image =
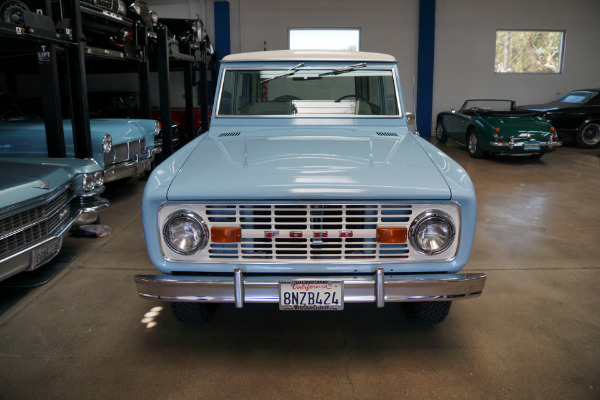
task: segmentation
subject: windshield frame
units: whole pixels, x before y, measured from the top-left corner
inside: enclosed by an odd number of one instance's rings
[[[401,119],[405,117],[401,96],[401,89],[399,85],[396,68],[392,65],[368,65],[358,68],[362,71],[366,70],[391,72],[396,99],[396,106],[398,110],[398,114],[390,115],[366,115],[344,114],[304,114],[282,115],[275,114],[255,115],[231,115],[219,113],[222,97],[225,74],[229,71],[281,71],[282,73],[299,70],[328,72],[337,70],[356,65],[338,65],[340,62],[328,63],[319,62],[320,65],[311,64],[307,66],[305,65],[296,69],[284,66],[278,63],[272,66],[262,64],[259,66],[246,65],[242,66],[223,66],[220,72],[215,104],[213,108],[213,118],[234,119],[248,118],[289,119],[357,119]],[[343,75],[343,73],[334,75]],[[296,64],[301,61],[299,59]]]

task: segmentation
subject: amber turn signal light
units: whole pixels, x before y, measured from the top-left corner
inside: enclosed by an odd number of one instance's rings
[[[211,230],[211,241],[218,243],[232,243],[241,241],[241,228],[237,227],[212,227]]]
[[[377,228],[377,242],[382,243],[406,243],[407,239],[407,228]]]

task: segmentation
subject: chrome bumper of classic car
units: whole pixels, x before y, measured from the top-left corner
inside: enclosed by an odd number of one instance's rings
[[[146,171],[151,171],[152,162],[156,154],[160,153],[161,149],[154,147],[148,147],[145,154],[142,155],[136,154],[133,159],[119,163],[107,166],[104,171],[104,181],[105,183],[135,176],[143,176]]]
[[[421,274],[384,276],[383,268],[379,268],[372,276],[358,276],[310,277],[317,280],[328,279],[342,280],[344,284],[343,295],[345,303],[376,303],[377,307],[383,307],[386,302],[443,301],[463,299],[479,296],[482,292],[486,281],[486,275],[482,273],[462,273],[427,275]],[[139,295],[144,298],[175,302],[209,302],[234,303],[238,308],[242,308],[244,303],[279,303],[279,282],[291,279],[288,277],[266,276],[243,276],[241,270],[236,269],[231,277],[176,276],[168,275],[137,275],[135,279]],[[306,280],[307,278],[303,276],[295,278]]]
[[[110,206],[109,200],[100,197],[100,193],[104,190],[103,186],[101,192],[76,197],[71,204],[75,207],[79,209],[80,214],[74,223],[77,225],[82,225],[94,223],[98,218],[98,212]]]
[[[507,142],[501,142],[497,141],[493,142],[490,142],[490,146],[495,147],[506,147],[510,149],[519,148],[523,149],[525,143],[530,143],[526,141],[516,142],[512,139]],[[549,141],[545,142],[534,142],[539,144],[540,148],[547,147],[548,149],[552,149],[556,147],[559,147],[563,145],[563,141]]]
[[[88,212],[97,211],[109,206],[108,200],[97,197],[98,200],[95,206],[83,209],[69,204],[64,211],[66,215],[68,209],[68,216],[62,217],[61,221],[49,234],[44,236],[42,240],[36,240],[25,247],[14,253],[10,253],[5,257],[0,260],[0,281],[8,278],[20,272],[35,270],[52,260],[59,252],[62,246],[63,236],[74,223],[78,221],[83,212]]]

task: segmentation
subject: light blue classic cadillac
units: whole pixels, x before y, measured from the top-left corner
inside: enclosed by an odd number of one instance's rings
[[[184,323],[197,323],[210,319],[213,303],[232,303],[240,309],[246,303],[278,303],[281,310],[342,310],[346,303],[371,302],[382,308],[387,302],[402,302],[409,321],[429,325],[444,321],[452,301],[481,295],[487,275],[459,272],[468,261],[474,239],[476,220],[476,199],[472,182],[464,169],[433,145],[409,131],[402,101],[397,63],[393,57],[382,54],[354,52],[275,51],[232,55],[223,59],[210,131],[188,144],[159,166],[149,177],[143,197],[143,223],[147,249],[153,265],[163,274],[135,276],[140,297],[170,302],[175,317]]]
[[[113,181],[134,176],[142,176],[146,171],[150,171],[155,154],[161,151],[160,147],[155,146],[154,138],[160,131],[160,123],[154,120],[138,119],[91,119],[90,124],[93,157],[103,169],[105,182]],[[12,93],[5,91],[0,92],[2,110],[0,110],[0,156],[6,155],[24,157],[48,157],[44,121],[38,118],[31,118],[25,117],[14,100]],[[64,120],[63,125],[67,157],[75,157],[72,125],[70,120]]]
[[[96,162],[74,159],[0,157],[0,280],[4,280],[20,272],[35,270],[48,262],[58,254],[62,245],[62,235],[77,221],[87,222],[96,218],[97,212],[107,207],[109,202],[99,196],[104,189],[102,169]]]

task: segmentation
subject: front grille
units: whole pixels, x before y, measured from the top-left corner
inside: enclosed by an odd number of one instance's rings
[[[0,251],[0,260],[43,241],[51,235],[69,216],[70,201],[73,196],[70,187],[62,190],[59,194],[51,197],[43,204],[36,206],[1,219],[0,220]]]
[[[112,11],[116,13],[118,10],[118,0],[95,0],[95,4],[102,8]]]
[[[124,162],[133,160],[137,156],[141,157],[145,152],[146,147],[145,143],[145,139],[142,139],[133,141],[115,145],[114,144],[110,152],[104,155],[104,160],[105,166]]]
[[[208,259],[225,261],[238,260],[264,262],[268,260],[274,261],[331,260],[382,260],[403,259],[409,257],[410,252],[407,244],[384,244],[376,242],[376,230],[379,225],[407,226],[413,211],[411,205],[399,204],[303,204],[299,205],[206,205],[205,210],[209,226],[240,226],[242,230],[242,243],[210,243],[208,251]]]

